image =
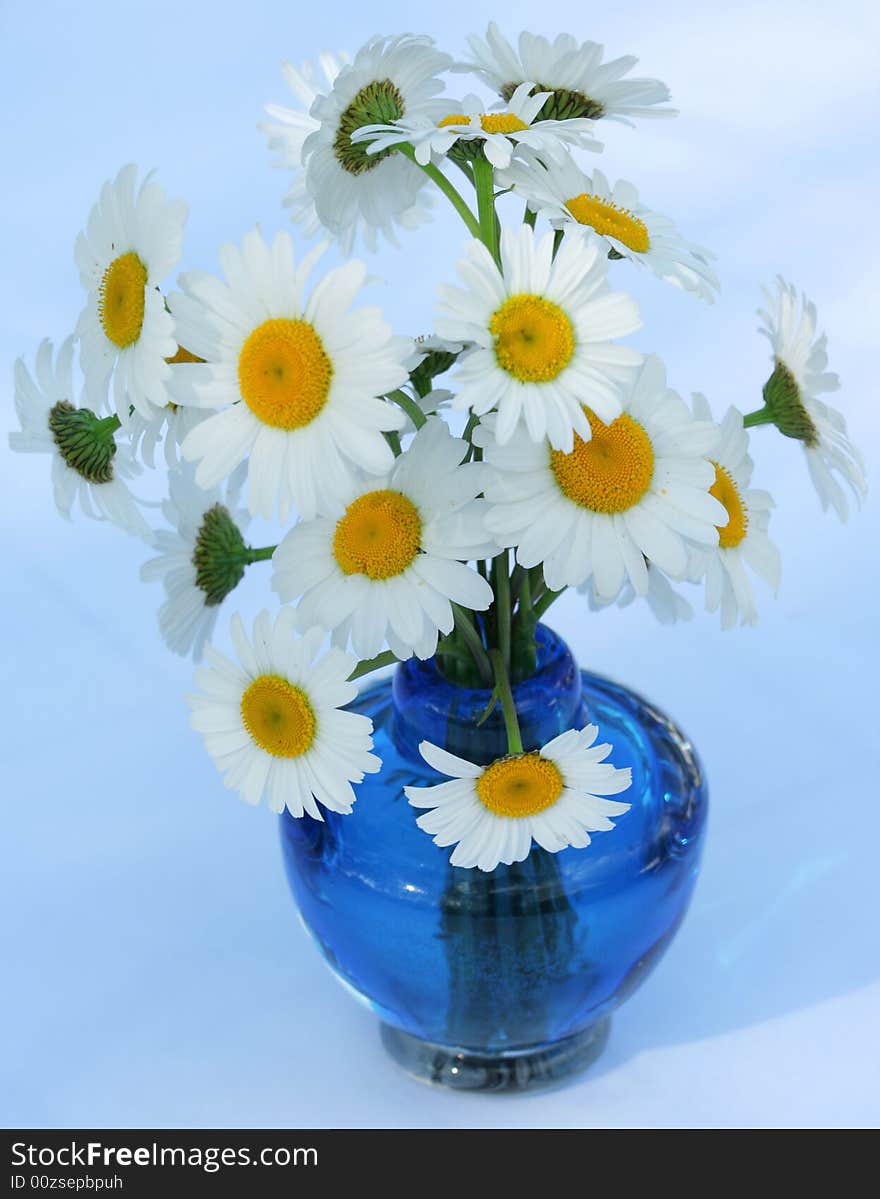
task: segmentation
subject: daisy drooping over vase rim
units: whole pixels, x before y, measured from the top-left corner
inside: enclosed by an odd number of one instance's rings
[[[781,278],[765,292],[760,329],[771,347],[770,375],[738,388],[719,421],[699,391],[688,404],[669,382],[663,360],[641,336],[642,313],[629,289],[638,277],[712,303],[720,288],[714,252],[691,240],[633,184],[596,167],[608,122],[676,115],[663,82],[633,75],[635,57],[608,59],[599,43],[524,33],[511,42],[493,22],[459,62],[424,35],[375,36],[354,53],[329,53],[283,71],[298,108],[272,104],[261,127],[278,168],[291,174],[283,197],[295,234],[243,228],[218,249],[219,274],[188,263],[183,241],[187,207],[131,164],[103,185],[73,248],[85,300],[73,331],[55,351],[48,338],[14,367],[15,450],[48,454],[56,506],[117,525],[151,546],[140,573],[157,588],[159,630],[170,650],[198,661],[190,718],[227,785],[247,802],[312,820],[352,812],[363,776],[381,770],[370,719],[350,710],[360,679],[410,658],[431,659],[451,684],[490,696],[482,721],[500,707],[508,753],[482,766],[423,741],[419,752],[439,778],[435,786],[403,788],[417,823],[456,868],[489,871],[523,861],[532,849],[584,851],[628,812],[631,779],[594,723],[562,732],[541,745],[523,744],[514,687],[535,672],[538,623],[568,588],[593,612],[644,600],[661,625],[692,617],[685,591],[695,587],[724,630],[759,618],[754,576],[773,593],[780,585],[780,555],[769,533],[773,496],[752,481],[751,428],[768,425],[800,444],[821,505],[845,518],[866,493],[864,464],[840,413],[822,398],[838,387],[814,304]],[[439,204],[460,218],[464,244],[448,247],[446,277],[436,285],[433,331],[397,334],[375,303],[375,274],[351,253],[412,237]],[[252,566],[264,563],[278,604],[246,628],[231,598]],[[168,483],[159,503],[144,494],[156,465],[165,463]],[[230,629],[234,660],[211,644],[217,629]],[[259,520],[278,532],[251,545]],[[763,399],[750,412],[744,386]]]

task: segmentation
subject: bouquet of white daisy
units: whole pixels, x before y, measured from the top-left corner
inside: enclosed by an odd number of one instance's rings
[[[350,813],[364,775],[380,770],[368,717],[348,710],[362,677],[395,662],[431,659],[456,687],[487,690],[505,722],[507,753],[473,763],[425,741],[422,757],[445,782],[405,790],[422,829],[452,853],[452,865],[486,870],[524,860],[533,848],[582,847],[624,813],[630,776],[590,723],[538,745],[523,743],[514,691],[535,669],[538,622],[565,588],[576,588],[593,607],[644,597],[662,622],[688,613],[680,585],[698,585],[725,628],[757,619],[750,571],[777,588],[780,558],[767,532],[773,499],[753,485],[748,429],[766,423],[801,444],[822,505],[846,517],[845,482],[858,499],[866,490],[861,465],[840,414],[818,397],[836,388],[813,305],[780,280],[768,294],[762,329],[771,342],[772,366],[760,407],[745,415],[732,408],[716,421],[702,395],[689,405],[668,384],[663,362],[626,341],[641,326],[638,306],[625,287],[639,267],[711,304],[718,285],[711,252],[689,241],[625,179],[613,183],[595,165],[605,122],[674,116],[663,83],[631,76],[634,58],[605,61],[597,45],[523,34],[514,48],[493,25],[459,64],[421,35],[373,39],[356,53],[285,70],[300,108],[269,107],[268,144],[294,176],[286,197],[301,243],[317,236],[350,249],[410,235],[429,218],[432,193],[458,213],[467,239],[451,281],[440,287],[433,334],[416,340],[394,333],[376,307],[362,305],[368,267],[358,259],[322,272],[322,243],[304,252],[286,231],[267,241],[256,228],[220,250],[221,278],[194,269],[163,290],[181,254],[187,207],[129,165],[104,186],[74,249],[86,300],[74,334],[54,354],[48,341],[37,350],[34,370],[15,364],[16,449],[50,453],[57,507],[110,521],[154,547],[142,575],[165,586],[159,626],[171,650],[201,659],[191,717],[227,782],[246,802],[320,821],[324,811]],[[233,615],[234,663],[209,645],[217,617],[249,566],[267,561],[280,608],[259,615],[250,634]],[[162,529],[131,489],[161,443],[169,481]],[[276,545],[249,545],[248,515],[279,520],[283,534]],[[447,95],[467,70],[484,94]],[[73,384],[76,351],[84,383]]]

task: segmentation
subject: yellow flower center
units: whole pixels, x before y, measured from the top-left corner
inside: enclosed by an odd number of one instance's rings
[[[99,316],[106,338],[122,350],[137,341],[142,330],[145,307],[145,291],[147,280],[147,269],[137,253],[131,251],[116,258],[106,269],[99,286],[98,307]]]
[[[528,125],[512,113],[484,113],[479,116],[480,125],[485,132],[507,134],[527,129]],[[454,113],[446,116],[439,123],[440,128],[456,125],[469,125],[472,118],[466,114]]]
[[[277,675],[259,675],[246,689],[241,700],[241,714],[244,725],[256,745],[274,757],[283,758],[296,758],[305,753],[314,742],[317,724],[315,714],[308,696],[303,690]]]
[[[203,363],[206,361],[199,357],[184,347],[178,345],[178,348],[174,355],[165,359],[166,362],[170,364],[195,363]]]
[[[400,574],[406,570],[419,552],[422,524],[418,509],[407,497],[393,490],[383,489],[364,494],[353,501],[337,524],[333,541],[333,553],[340,568],[346,575],[361,574],[373,580],[383,580]]]
[[[540,296],[526,293],[510,296],[493,315],[488,328],[495,339],[496,360],[501,368],[522,382],[546,383],[556,378],[568,365],[573,355],[575,344],[573,327],[567,314],[556,304]]]
[[[747,534],[748,524],[748,511],[743,503],[736,485],[729,471],[718,463],[713,461],[716,477],[709,491],[724,507],[728,514],[728,523],[723,526],[717,526],[719,534],[719,543],[722,548],[732,548],[740,544]]]
[[[573,450],[569,453],[550,450],[551,468],[561,491],[575,503],[592,511],[609,514],[623,512],[639,502],[650,486],[654,468],[654,453],[652,443],[644,428],[626,413],[606,425],[588,408],[584,408],[592,430],[592,440],[584,441],[575,433]]]
[[[646,224],[629,210],[621,208],[606,198],[584,193],[566,201],[566,206],[575,220],[596,230],[599,234],[613,237],[632,250],[639,253],[646,253],[650,247],[650,240]]]
[[[242,398],[257,418],[263,423],[272,427],[290,430],[306,426],[320,413],[327,401],[333,374],[333,366],[313,325],[301,319],[273,318],[262,323],[248,336],[239,355],[238,374]]]
[[[556,765],[535,752],[495,760],[476,780],[476,792],[481,803],[496,816],[519,818],[537,814],[557,803],[564,785],[561,773]]]

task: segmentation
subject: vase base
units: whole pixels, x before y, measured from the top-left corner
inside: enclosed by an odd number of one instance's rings
[[[380,1025],[383,1045],[398,1065],[420,1081],[457,1090],[523,1093],[559,1085],[589,1067],[601,1054],[607,1042],[611,1019],[607,1017],[575,1035],[554,1043],[494,1054],[436,1044],[422,1040],[387,1024]]]

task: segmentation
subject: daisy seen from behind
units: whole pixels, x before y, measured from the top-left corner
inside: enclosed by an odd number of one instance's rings
[[[51,475],[56,507],[69,520],[75,501],[87,517],[111,522],[130,534],[150,540],[151,530],[125,481],[139,472],[125,445],[118,444],[115,434],[119,424],[115,416],[100,418],[88,408],[76,406],[73,377],[75,339],[69,336],[54,355],[50,339],[42,340],[35,357],[34,374],[30,374],[22,358],[16,361],[14,371],[14,400],[21,430],[9,434],[10,449],[18,452],[47,453],[51,456]]]
[[[621,414],[607,423],[589,408],[584,410],[593,435],[586,441],[576,434],[571,452],[555,450],[548,441],[534,442],[521,430],[505,445],[493,436],[494,417],[476,432],[488,469],[484,493],[489,507],[485,523],[500,544],[516,548],[517,563],[526,568],[542,565],[547,588],[580,587],[589,580],[599,602],[614,600],[626,578],[639,596],[649,592],[648,565],[654,565],[677,580],[686,577],[689,540],[711,546],[718,544],[717,525],[724,522],[725,509],[709,491],[715,472],[709,457],[717,441],[717,428],[709,419],[695,420],[679,395],[667,387],[664,364],[653,355],[646,360],[628,394],[623,394]]]
[[[170,362],[178,350],[173,321],[158,286],[179,260],[187,211],[184,201],[168,201],[160,184],[148,175],[136,191],[137,167],[129,164],[104,186],[75,245],[75,260],[89,297],[76,326],[88,401],[99,410],[106,402],[111,375],[114,406],[123,424],[128,423],[131,406],[147,419],[169,402]]]
[[[199,661],[215,627],[222,602],[240,582],[248,562],[255,560],[242,535],[248,524],[248,512],[236,509],[243,474],[240,467],[225,487],[204,491],[195,484],[193,467],[185,464],[169,472],[169,494],[161,506],[169,528],[155,531],[153,541],[159,554],[142,565],[141,578],[144,582],[158,580],[163,583],[165,598],[158,612],[159,628],[165,642],[174,653],[188,655]]]
[[[307,188],[322,226],[348,251],[359,234],[372,249],[381,235],[396,244],[395,228],[412,229],[427,220],[429,202],[424,193],[427,176],[404,156],[389,150],[368,156],[367,147],[352,141],[352,135],[365,125],[383,124],[419,114],[442,117],[442,102],[436,100],[444,85],[437,75],[451,64],[451,57],[437,50],[431,38],[407,34],[391,38],[372,38],[336,76],[329,91],[316,97],[309,111],[317,126],[306,138],[301,149]]]
[[[298,224],[306,236],[315,237],[320,233],[322,226],[307,188],[303,166],[303,149],[306,138],[321,127],[319,122],[309,114],[316,99],[330,89],[343,66],[350,61],[350,56],[343,52],[335,54],[322,53],[318,60],[323,80],[318,78],[318,71],[311,62],[305,62],[298,69],[289,62],[283,62],[282,69],[288,86],[300,104],[299,110],[275,104],[266,105],[266,112],[273,120],[260,123],[260,128],[267,138],[269,151],[276,155],[274,166],[295,172],[282,200],[283,205],[290,209],[291,219]]]
[[[594,120],[605,118],[631,124],[630,117],[675,116],[676,110],[663,106],[670,97],[668,88],[660,81],[647,78],[625,78],[637,63],[637,58],[630,55],[603,63],[604,46],[590,41],[580,43],[571,35],[561,34],[552,42],[542,36],[522,31],[516,50],[501,33],[496,22],[490,22],[485,39],[472,34],[468,39],[473,57],[464,65],[507,100],[522,82],[533,81],[537,91],[552,93],[541,114],[543,119],[585,117]]]
[[[484,482],[480,463],[461,464],[468,444],[452,436],[443,420],[435,417],[427,420],[386,478],[355,484],[337,516],[301,522],[288,532],[274,554],[273,586],[284,603],[298,599],[297,614],[301,628],[321,624],[342,647],[350,641],[356,654],[363,659],[375,657],[386,642],[398,659],[431,657],[435,651],[439,633],[448,634],[454,626],[453,603],[474,610],[485,610],[494,598],[490,584],[464,562],[493,555],[498,549],[484,527],[484,504],[477,499]]]
[[[723,506],[725,517],[718,525],[719,542],[715,548],[693,547],[688,576],[695,582],[705,581],[705,608],[712,613],[720,609],[721,627],[726,630],[734,627],[738,618],[742,624],[755,625],[759,616],[747,568],[759,575],[775,593],[781,577],[779,552],[768,536],[769,517],[774,503],[768,492],[750,488],[753,465],[748,453],[749,437],[743,426],[743,415],[731,406],[721,423],[719,439],[713,454],[714,481],[710,490]],[[709,419],[708,401],[701,395],[694,395],[694,411],[699,420]]]
[[[427,810],[416,822],[441,847],[455,846],[449,862],[455,866],[493,871],[498,865],[524,861],[534,843],[553,854],[569,846],[584,848],[591,843],[590,833],[614,829],[612,818],[627,813],[631,804],[605,798],[626,791],[631,784],[631,768],[620,769],[605,761],[613,748],[608,744],[595,744],[598,733],[596,725],[587,725],[584,729],[567,731],[534,752],[511,754],[484,767],[455,756],[425,740],[419,747],[425,762],[449,780],[430,787],[403,787],[410,805]]]
[[[463,287],[442,284],[435,322],[438,334],[456,341],[474,342],[473,349],[458,360],[456,407],[469,408],[479,417],[497,408],[496,439],[505,445],[521,424],[535,442],[548,438],[554,449],[571,451],[574,433],[587,440],[592,435],[583,405],[588,405],[604,420],[613,420],[620,412],[620,391],[644,358],[639,351],[614,341],[640,328],[638,305],[627,293],[611,290],[606,279],[606,262],[597,240],[577,231],[565,237],[554,258],[554,233],[538,238],[528,224],[501,233],[500,268],[482,241],[470,241],[457,268]]]
[[[206,651],[207,665],[196,670],[195,681],[201,692],[188,696],[192,727],[200,733],[228,788],[236,790],[244,801],[255,806],[264,797],[272,812],[287,810],[296,817],[307,815],[322,821],[321,807],[349,814],[356,797],[352,785],[380,768],[379,758],[372,754],[372,723],[367,717],[342,710],[358,694],[356,685],[348,681],[356,660],[337,648],[321,653],[323,633],[317,628],[298,636],[292,610],[284,608],[273,621],[265,610],[254,621],[253,637],[249,639],[239,616],[234,615],[231,628],[238,664],[208,646]]]
[[[511,188],[524,199],[530,209],[563,229],[574,224],[591,228],[615,254],[647,267],[660,279],[667,280],[711,303],[719,287],[718,279],[710,264],[712,252],[683,239],[671,219],[641,205],[636,187],[622,179],[612,186],[601,170],[585,173],[570,155],[540,158],[530,152],[524,161],[515,161],[499,177],[499,184]]]
[[[759,311],[762,321],[760,331],[770,342],[774,359],[774,371],[764,388],[765,407],[761,415],[774,423],[787,436],[801,440],[810,476],[824,511],[831,505],[842,522],[848,517],[848,501],[841,482],[847,484],[858,505],[867,493],[863,457],[849,439],[845,419],[838,410],[819,399],[820,394],[837,390],[840,384],[837,374],[827,371],[827,339],[825,333],[818,337],[816,306],[803,295],[799,299],[795,287],[778,277],[775,290],[765,289],[767,309]]]
[[[174,394],[181,405],[221,409],[188,433],[181,448],[184,459],[198,462],[196,482],[206,490],[224,480],[241,461],[248,460],[248,500],[251,513],[269,517],[277,507],[283,521],[293,506],[306,519],[337,502],[348,490],[356,468],[378,475],[390,469],[394,457],[382,433],[402,428],[402,412],[379,397],[407,380],[406,359],[412,348],[410,339],[393,337],[378,308],[350,309],[366,277],[366,265],[356,260],[329,271],[306,298],[305,286],[316,252],[296,264],[290,235],[281,231],[269,246],[255,229],[246,235],[240,249],[227,243],[219,251],[225,282],[201,271],[181,275],[182,291],[169,298],[183,341],[203,362],[175,365]]]

